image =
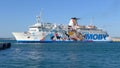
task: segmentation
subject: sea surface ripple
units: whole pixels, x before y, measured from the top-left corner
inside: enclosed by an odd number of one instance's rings
[[[32,43],[26,44],[28,43],[22,44],[20,44],[15,42],[11,42],[12,44],[11,48],[5,50],[1,50],[0,53],[0,68],[120,68],[120,43],[118,42],[92,42],[68,43]]]

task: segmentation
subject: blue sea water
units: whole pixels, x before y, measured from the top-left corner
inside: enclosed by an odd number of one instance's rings
[[[1,41],[4,42],[11,42],[11,48],[5,50],[1,50],[0,53],[0,68],[120,68],[120,43],[118,42],[91,42],[69,43],[35,43],[27,44],[26,42],[25,44],[21,43],[20,44],[15,42],[16,41]]]

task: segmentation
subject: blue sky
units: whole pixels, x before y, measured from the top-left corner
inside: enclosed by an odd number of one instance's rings
[[[86,25],[90,24],[90,21],[93,17],[93,24],[100,28],[102,28],[107,31],[110,35],[110,36],[115,37],[120,37],[120,4],[120,0],[0,0],[0,37],[13,37],[12,32],[20,32],[27,31],[29,26],[35,23],[36,19],[35,20],[36,15],[39,15],[41,10],[42,10],[42,16],[41,20],[44,22],[49,22],[59,24],[68,24],[71,17],[75,17],[82,18],[77,22],[81,25]]]

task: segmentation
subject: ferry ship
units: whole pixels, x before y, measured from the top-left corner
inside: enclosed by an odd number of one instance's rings
[[[83,26],[79,25],[77,21],[79,18],[74,17],[70,19],[70,21],[68,25],[59,24],[61,25],[59,25],[51,23],[42,23],[40,20],[40,16],[37,16],[36,23],[34,25],[30,26],[27,32],[14,32],[12,33],[14,36],[17,42],[24,43],[42,43],[57,42],[77,42],[75,41],[79,42],[88,41],[86,42],[99,41],[112,41],[110,37],[107,32],[102,30],[103,29],[98,29],[97,27],[93,25]]]

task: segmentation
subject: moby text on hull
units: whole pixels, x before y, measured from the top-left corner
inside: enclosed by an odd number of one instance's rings
[[[40,20],[40,16],[37,16],[37,23],[29,27],[29,30],[26,32],[13,32],[13,34],[15,38],[17,41],[23,43],[21,42],[25,43],[23,42],[28,43],[43,43],[58,42],[81,42],[88,41],[86,42],[93,41],[111,41],[111,39],[107,32],[102,30],[103,29],[99,29],[95,26],[91,25],[86,26],[82,26],[77,23],[78,18],[71,18],[69,24],[67,25],[60,24],[60,25],[49,23],[41,23]]]

